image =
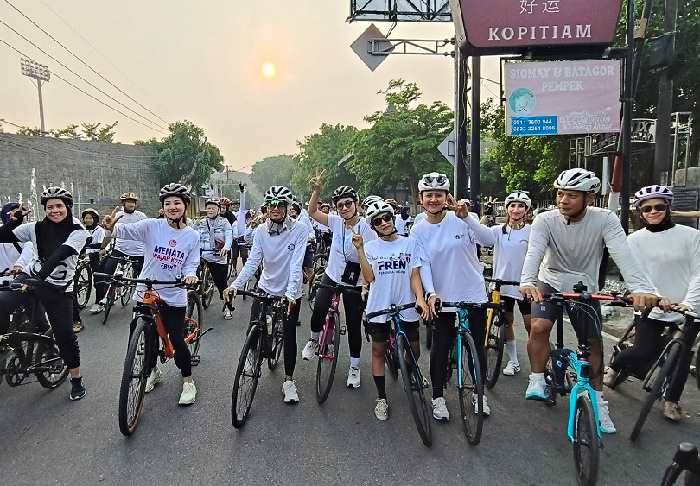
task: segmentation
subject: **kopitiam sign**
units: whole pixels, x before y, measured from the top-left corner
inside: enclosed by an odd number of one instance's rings
[[[476,53],[499,53],[511,52],[516,53],[528,48],[548,46],[608,46],[613,42],[616,26],[618,22],[622,0],[450,0],[452,14],[456,27],[458,38]]]
[[[509,136],[530,136],[620,132],[620,87],[621,65],[619,60],[580,60],[574,61],[530,62],[505,62],[506,130]]]

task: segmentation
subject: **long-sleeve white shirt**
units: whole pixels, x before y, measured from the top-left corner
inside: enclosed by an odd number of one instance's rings
[[[528,243],[530,234],[530,225],[526,225],[522,228],[517,230],[507,226],[505,235],[503,232],[504,225],[500,224],[490,228],[494,235],[496,242],[494,246],[493,265],[493,278],[502,280],[519,282],[528,247]],[[523,298],[516,286],[503,286],[501,289],[501,295],[520,300]]]
[[[32,242],[28,242],[22,243],[0,243],[0,274],[4,273],[14,267],[18,267],[24,270],[29,265],[33,258],[34,250]],[[0,276],[0,283],[13,280],[14,277],[8,276]],[[16,248],[19,247],[20,251]]]
[[[127,255],[136,257],[144,255],[144,247],[142,241],[134,241],[124,238],[116,239],[115,250],[119,251]],[[147,219],[147,216],[141,211],[136,210],[131,213],[120,211],[116,214],[116,218],[119,218],[114,228],[124,225],[132,224]]]

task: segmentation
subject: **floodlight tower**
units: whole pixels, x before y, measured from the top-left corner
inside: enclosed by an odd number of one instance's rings
[[[37,82],[39,103],[41,130],[42,136],[45,132],[45,126],[43,108],[42,91],[41,93],[42,81],[48,82],[50,79],[50,73],[48,66],[40,64],[33,60],[25,58],[21,60],[21,70],[23,75],[35,79]]]

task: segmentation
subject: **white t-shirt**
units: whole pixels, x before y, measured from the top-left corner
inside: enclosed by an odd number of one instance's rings
[[[115,250],[119,251],[125,254],[125,255],[138,257],[144,255],[144,247],[143,242],[124,239],[117,239],[115,246]],[[115,228],[121,225],[131,224],[148,218],[143,212],[137,210],[132,213],[125,213],[122,209],[116,214],[116,218],[121,217],[116,224]]]
[[[394,241],[385,241],[378,238],[365,244],[365,253],[374,273],[375,281],[371,283],[365,310],[367,314],[387,309],[392,305],[398,306],[415,302],[416,297],[411,288],[410,282],[412,269],[421,267],[423,260],[420,251],[420,244],[413,238],[400,236]],[[400,317],[403,321],[416,322],[419,317],[414,308],[401,311]],[[385,323],[389,319],[388,314],[372,318],[372,323]]]
[[[172,228],[164,218],[148,218],[136,223],[114,226],[113,237],[143,242],[145,250],[143,268],[139,278],[143,279],[147,278],[164,281],[171,281],[181,277],[195,276],[200,259],[199,244],[199,234],[195,230],[188,226],[182,229]],[[185,307],[187,303],[187,289],[179,287],[175,288],[170,285],[153,285],[155,289],[166,304],[177,307]],[[144,284],[138,284],[132,299],[137,301],[141,300],[146,288]]]
[[[2,274],[16,266],[23,269],[27,267],[33,258],[33,245],[30,241],[23,243],[0,243],[0,278],[0,283],[11,281],[15,278],[11,276],[1,276]],[[18,246],[21,252],[17,250]]]
[[[90,234],[91,239],[90,244],[95,244],[102,243],[105,237],[106,232],[101,226],[97,225],[93,230],[87,230]],[[87,254],[96,253],[100,251],[100,248],[89,248],[85,250]]]
[[[487,299],[481,265],[476,256],[476,243],[491,247],[495,242],[495,238],[490,228],[482,225],[472,217],[461,219],[456,216],[454,212],[447,212],[440,223],[432,224],[425,219],[412,226],[411,235],[419,241],[424,256],[429,261],[434,289],[443,302],[455,302],[486,303]],[[452,312],[455,308],[443,307],[443,311]]]
[[[362,236],[365,244],[377,238],[377,236],[373,229],[367,224],[363,218],[359,218],[358,223],[354,225],[352,229],[346,228],[344,220],[339,216],[328,214],[328,226],[333,233],[328,263],[325,273],[335,284],[349,285],[342,282],[341,279],[346,267],[346,262],[356,262],[359,266],[359,259],[356,249],[352,243],[352,235],[359,232]],[[360,271],[360,276],[356,286],[363,286],[365,283]]]
[[[530,232],[530,225],[526,224],[518,231],[506,226],[506,234],[503,234],[503,223],[490,228],[496,239],[496,243],[494,246],[493,267],[493,278],[502,280],[519,282],[527,251]],[[510,297],[519,300],[523,299],[522,295],[519,291],[518,287],[512,286],[501,286],[501,295]]]
[[[404,221],[400,215],[396,215],[395,217],[395,221],[394,225],[396,230],[399,235],[404,236],[406,235],[406,221],[405,219]]]

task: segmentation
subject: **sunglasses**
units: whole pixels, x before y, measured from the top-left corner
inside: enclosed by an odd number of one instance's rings
[[[440,175],[436,177],[432,176],[424,176],[423,180],[432,187],[435,187],[444,185],[447,179],[445,175]]]
[[[345,202],[340,202],[336,203],[336,208],[338,209],[351,208],[354,203],[354,201],[349,201]]]
[[[267,202],[267,206],[271,208],[281,207],[282,206],[286,207],[287,203],[287,202],[283,200],[274,199]]]
[[[372,220],[371,222],[374,227],[377,227],[384,223],[394,222],[393,221],[393,217],[390,213],[386,213],[386,214],[381,215],[373,219]]]
[[[652,205],[640,206],[642,207],[640,209],[642,213],[649,213],[653,210],[659,212],[665,212],[668,206],[665,204],[654,204],[656,205]]]

